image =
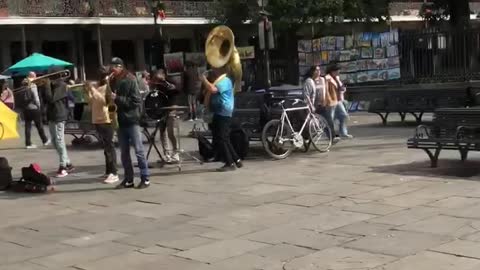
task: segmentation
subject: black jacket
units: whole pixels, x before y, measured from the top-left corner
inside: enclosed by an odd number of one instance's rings
[[[53,122],[60,122],[67,121],[68,117],[67,104],[67,85],[64,81],[58,80],[53,82],[47,82],[45,86],[45,100],[47,107],[47,120]]]
[[[116,94],[115,104],[117,105],[117,110],[118,122],[120,127],[124,127],[134,125],[138,125],[140,121],[141,115],[141,109],[142,101],[141,96],[137,82],[136,78],[132,75],[128,73],[124,73],[114,80],[111,85],[112,89]]]

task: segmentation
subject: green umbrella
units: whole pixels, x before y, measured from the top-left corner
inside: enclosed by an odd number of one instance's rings
[[[64,68],[73,66],[73,64],[68,62],[51,57],[38,53],[33,53],[32,55],[18,62],[3,72],[3,74],[16,75],[25,75],[29,73],[27,72],[34,71],[47,71],[53,67],[60,67]]]

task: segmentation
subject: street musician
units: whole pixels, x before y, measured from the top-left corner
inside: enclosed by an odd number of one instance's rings
[[[105,174],[101,177],[104,183],[109,184],[113,184],[119,181],[119,177],[117,173],[117,158],[113,140],[114,134],[114,128],[112,124],[112,119],[108,107],[111,101],[110,93],[111,93],[110,87],[108,81],[110,72],[107,67],[101,67],[99,70],[99,78],[98,87],[94,86],[91,82],[87,83],[85,88],[86,92],[86,98],[91,107],[92,115],[92,121],[99,136],[104,150],[105,160]]]

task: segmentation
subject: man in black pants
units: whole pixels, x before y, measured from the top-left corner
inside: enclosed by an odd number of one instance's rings
[[[45,146],[50,145],[50,141],[46,135],[43,127],[41,105],[37,85],[31,81],[36,78],[36,74],[34,72],[30,72],[26,78],[23,83],[28,87],[23,91],[30,91],[29,95],[24,95],[32,98],[26,101],[24,112],[25,126],[25,131],[26,149],[34,149],[38,147],[31,142],[31,137],[32,121],[33,121],[38,132],[42,142]]]
[[[213,139],[217,151],[221,152],[226,165],[216,170],[220,172],[232,171],[243,166],[241,161],[233,147],[230,140],[230,128],[232,121],[232,117],[234,106],[234,98],[233,81],[228,77],[223,68],[218,69],[213,69],[216,78],[214,82],[210,83],[204,75],[201,76],[202,81],[210,94],[210,109],[214,114],[212,125],[213,129],[212,131]]]

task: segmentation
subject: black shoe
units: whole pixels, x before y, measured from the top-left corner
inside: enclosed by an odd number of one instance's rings
[[[75,167],[71,164],[67,164],[66,167],[66,169],[68,173],[73,173],[71,172],[75,171]]]
[[[132,181],[123,180],[122,183],[116,186],[116,189],[124,189],[133,188],[134,186],[134,182]]]
[[[136,189],[144,189],[149,187],[150,185],[150,181],[148,180],[142,180],[138,186],[137,185]]]
[[[226,164],[222,167],[217,169],[216,171],[219,172],[224,172],[235,171],[236,169],[236,168],[235,164],[228,165]]]
[[[243,166],[243,164],[241,160],[240,159],[236,161],[235,164],[237,168],[242,168]]]

